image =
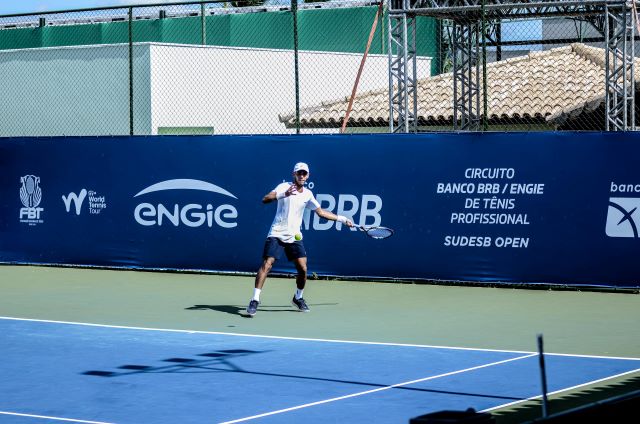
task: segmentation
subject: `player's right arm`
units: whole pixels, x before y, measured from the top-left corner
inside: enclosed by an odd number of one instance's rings
[[[262,203],[266,204],[279,199],[287,197],[291,195],[298,194],[296,189],[295,184],[281,183],[276,188],[265,195],[262,200]]]
[[[262,200],[262,203],[266,204],[271,202],[277,199],[277,195],[276,191],[271,191],[264,196]]]

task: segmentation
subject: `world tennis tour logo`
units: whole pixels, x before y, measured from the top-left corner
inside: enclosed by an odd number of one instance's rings
[[[168,204],[160,202],[154,204],[147,202],[141,203],[136,206],[134,212],[134,217],[137,223],[144,226],[160,226],[169,224],[176,227],[183,225],[190,227],[199,227],[206,226],[210,228],[214,225],[224,228],[233,228],[237,226],[236,218],[238,217],[238,212],[235,206],[225,203],[215,206],[211,203],[194,203],[182,204],[178,203]],[[196,191],[220,194],[234,199],[238,198],[228,191],[214,184],[205,181],[190,179],[173,179],[156,183],[135,194],[133,198],[158,192],[175,191]],[[202,196],[197,197],[202,201]]]
[[[638,228],[640,225],[640,198],[610,198],[609,203],[606,226],[606,232],[607,236],[612,237],[639,238]]]
[[[95,190],[88,190],[83,188],[79,194],[71,191],[67,196],[63,195],[62,198],[67,213],[70,213],[72,204],[73,204],[76,215],[80,215],[81,213],[85,198],[88,196],[88,208],[89,214],[94,215],[100,214],[102,210],[106,209],[107,205],[104,194],[103,196],[98,196]]]
[[[44,209],[38,206],[40,205],[42,198],[42,191],[39,185],[40,183],[40,177],[32,175],[24,175],[26,176],[20,177],[21,187],[19,191],[21,201],[24,207],[20,208],[20,222],[34,225],[42,223],[41,214]]]

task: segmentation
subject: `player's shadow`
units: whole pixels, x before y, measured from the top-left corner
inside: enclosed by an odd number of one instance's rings
[[[195,305],[184,309],[189,310],[211,310],[225,313],[233,315],[243,315],[243,312],[246,312],[246,306],[242,307],[235,305]]]
[[[202,304],[184,308],[187,310],[211,310],[225,313],[233,315],[239,315],[245,317],[249,317],[246,313],[246,306],[232,305],[200,305]],[[290,305],[275,305],[263,306],[261,305],[258,310],[260,312],[265,312],[269,313],[274,312],[300,312]],[[328,306],[337,305],[337,303],[324,303],[322,304],[309,304],[310,307],[321,306]]]

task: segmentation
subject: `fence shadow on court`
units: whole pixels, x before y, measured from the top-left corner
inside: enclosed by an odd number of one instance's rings
[[[243,368],[234,361],[238,358],[253,355],[270,352],[266,350],[226,349],[194,355],[197,358],[177,357],[164,359],[160,361],[168,364],[157,365],[129,364],[117,366],[109,370],[93,370],[82,372],[82,375],[107,378],[125,377],[138,374],[183,374],[206,373],[236,373],[275,378],[296,379],[307,381],[316,381],[366,387],[367,389],[376,388],[391,388],[404,391],[484,398],[499,399],[506,401],[518,401],[520,398],[493,394],[489,392],[448,391],[444,390],[402,386],[392,387],[390,382],[376,381],[362,381],[344,378],[331,378],[324,376],[319,376],[249,370]]]
[[[640,375],[636,375],[614,383],[592,387],[560,396],[550,398],[548,405],[548,411],[549,415],[557,414],[566,411],[604,401],[636,391],[640,390]],[[540,419],[542,414],[541,400],[536,400],[502,411],[496,411],[492,413],[496,420],[496,424],[518,424],[530,422]]]

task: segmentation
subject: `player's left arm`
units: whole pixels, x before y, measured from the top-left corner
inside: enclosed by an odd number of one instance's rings
[[[350,227],[354,226],[353,222],[345,216],[341,215],[337,215],[329,211],[323,209],[318,207],[313,211],[319,216],[328,220],[340,222]]]

